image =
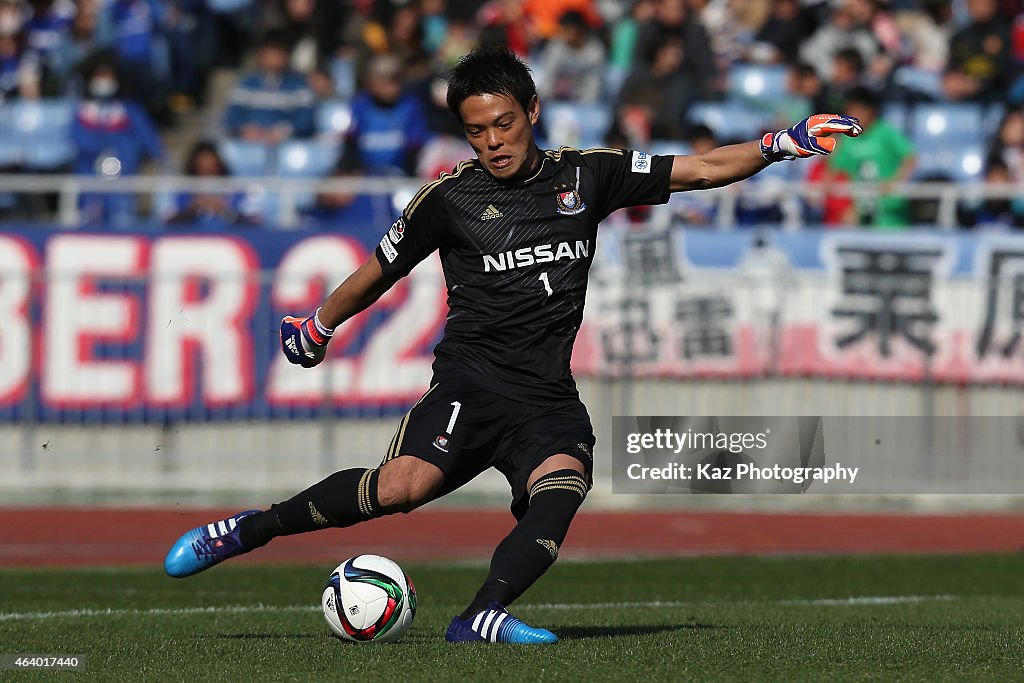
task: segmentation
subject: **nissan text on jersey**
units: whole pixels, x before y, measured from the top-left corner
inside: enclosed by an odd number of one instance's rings
[[[484,272],[501,271],[567,259],[574,260],[589,257],[589,240],[582,241],[577,240],[574,247],[568,242],[560,242],[556,245],[547,244],[525,247],[500,253],[496,255],[483,255]]]

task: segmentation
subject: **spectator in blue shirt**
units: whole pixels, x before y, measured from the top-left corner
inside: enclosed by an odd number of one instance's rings
[[[314,205],[303,212],[303,225],[311,227],[342,231],[356,238],[373,240],[377,234],[386,229],[397,217],[392,201],[392,195],[358,193],[339,191],[318,193]],[[345,153],[340,159],[330,177],[334,179],[356,179],[365,177],[365,172],[355,154]]]
[[[195,192],[182,192],[175,197],[171,215],[167,217],[167,223],[174,225],[186,225],[190,227],[209,229],[223,229],[233,225],[255,223],[254,216],[248,213],[248,207],[243,193],[239,192],[217,193]],[[201,141],[194,146],[188,156],[185,166],[184,175],[193,178],[207,178],[228,177],[230,173],[215,144],[208,141]]]
[[[28,48],[39,54],[44,61],[59,48],[68,35],[76,10],[75,4],[67,0],[34,0],[30,3],[31,13],[24,27]]]
[[[368,68],[365,90],[356,95],[352,104],[352,127],[348,135],[347,146],[357,151],[360,164],[372,175],[402,174],[409,175],[415,171],[417,157],[430,135],[426,125],[423,107],[415,96],[404,90],[401,74],[401,62],[391,54],[374,57]]]
[[[98,45],[97,41],[98,9],[87,9],[83,4],[75,17],[68,36],[51,56],[49,63],[51,75],[57,84],[56,93],[65,95],[80,92],[84,89],[79,82],[83,65],[97,50]]]
[[[167,15],[165,23],[165,33],[171,68],[171,109],[177,112],[188,112],[197,104],[203,104],[208,74],[214,62],[218,39],[214,17],[207,7],[207,0],[164,0],[167,7]]]
[[[289,69],[289,45],[282,35],[271,32],[261,41],[258,54],[258,70],[242,78],[233,91],[226,119],[226,125],[231,135],[252,141],[276,144],[293,137],[302,138],[312,135],[314,124],[314,95],[303,75]]]
[[[97,38],[98,45],[112,50],[116,56],[118,69],[122,76],[123,95],[145,104],[152,114],[165,115],[170,83],[170,67],[167,46],[162,32],[165,19],[165,8],[156,0],[109,0],[102,8],[98,17]]]
[[[135,103],[119,98],[119,80],[112,63],[98,60],[88,71],[87,97],[78,105],[72,125],[71,134],[78,151],[72,168],[76,174],[94,176],[112,180],[124,175],[137,174],[146,159],[159,160],[164,159],[164,149],[151,120],[145,110]],[[108,222],[119,227],[127,227],[135,214],[135,198],[128,194],[87,193],[82,196],[80,204],[85,222]]]

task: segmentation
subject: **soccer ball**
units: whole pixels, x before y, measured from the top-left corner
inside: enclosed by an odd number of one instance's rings
[[[410,629],[416,610],[416,594],[414,585],[398,564],[387,558],[375,555],[360,555],[346,560],[335,569],[325,585],[322,596],[322,607],[327,622],[332,631],[342,639],[358,642],[397,642]]]

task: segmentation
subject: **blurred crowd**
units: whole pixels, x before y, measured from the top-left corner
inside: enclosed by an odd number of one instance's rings
[[[185,175],[433,176],[471,154],[444,103],[445,75],[460,55],[481,44],[503,44],[529,60],[544,105],[567,104],[569,115],[543,117],[539,135],[545,143],[698,151],[820,112],[842,110],[866,120],[866,134],[825,162],[807,165],[798,179],[823,184],[822,198],[789,208],[777,201],[740,203],[736,217],[750,223],[783,222],[792,210],[823,224],[862,224],[891,229],[934,219],[934,208],[888,196],[866,202],[842,196],[842,184],[856,179],[880,183],[883,188],[905,180],[960,180],[959,175],[940,173],[945,163],[924,164],[909,109],[890,117],[892,105],[939,104],[972,108],[981,122],[968,137],[981,150],[965,162],[978,181],[1017,182],[1024,176],[1024,2],[1020,0],[84,0],[0,0],[0,171],[63,171],[107,177],[138,173],[148,166],[169,171],[164,141],[197,114],[217,124],[187,156]],[[40,160],[29,151],[5,153],[4,134],[16,135],[19,107],[35,101],[60,101],[69,106],[67,152]],[[159,212],[166,222],[255,223],[274,220],[271,207],[241,196],[185,196],[162,201]],[[981,200],[958,206],[960,224],[1024,226],[1024,204]],[[98,195],[81,197],[82,220],[100,222],[135,213],[134,200]],[[302,210],[310,220],[334,220],[359,205],[359,197],[309,197]],[[668,216],[692,224],[716,222],[715,206],[697,196],[675,199]],[[226,68],[237,74],[231,92],[213,92],[211,75]],[[0,212],[17,210],[17,201],[0,193]],[[754,73],[760,79],[751,86],[741,75]]]

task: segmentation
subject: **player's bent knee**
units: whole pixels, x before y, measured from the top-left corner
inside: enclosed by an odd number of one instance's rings
[[[413,456],[400,456],[386,462],[379,468],[378,491],[378,500],[384,514],[402,513],[409,512],[431,500],[444,481],[444,475],[437,466]]]

